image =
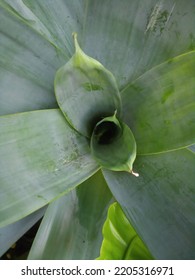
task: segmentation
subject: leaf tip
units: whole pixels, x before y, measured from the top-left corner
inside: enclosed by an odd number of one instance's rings
[[[77,33],[75,32],[73,32],[72,35],[74,40],[75,50],[77,52],[81,51],[81,49],[78,43],[77,37]]]
[[[132,170],[129,172],[136,177],[139,177],[139,173],[135,172]]]

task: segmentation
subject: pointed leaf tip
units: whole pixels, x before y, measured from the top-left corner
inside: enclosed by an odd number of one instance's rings
[[[79,51],[83,52],[80,47],[78,42],[77,37],[78,36],[76,32],[73,32],[72,35],[74,40],[75,52],[76,53],[81,52]]]
[[[80,47],[77,40],[77,33],[74,32],[73,35],[75,47],[75,53],[69,61],[57,71],[55,78],[55,92],[57,101],[60,108],[69,124],[81,134],[87,137],[91,136],[95,124],[100,118],[112,115],[115,110],[120,114],[121,108],[121,100],[118,88],[114,77],[111,72],[106,69],[101,63],[85,54]]]
[[[130,129],[127,125],[119,121],[116,116],[116,110],[114,115],[110,117],[106,117],[96,124],[95,128],[94,128],[90,143],[91,151],[94,157],[99,164],[104,168],[115,171],[126,171],[131,173],[135,176],[139,177],[139,174],[132,171],[132,166],[134,161],[136,157],[136,143],[133,134]]]
[[[139,173],[137,173],[132,170],[129,172],[136,177],[139,177]]]

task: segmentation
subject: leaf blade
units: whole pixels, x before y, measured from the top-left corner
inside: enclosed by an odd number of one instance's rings
[[[57,71],[54,84],[56,97],[59,107],[72,127],[77,131],[86,137],[90,137],[93,129],[94,123],[102,117],[109,116],[117,110],[120,115],[121,108],[121,101],[117,85],[114,77],[111,72],[104,68],[104,66],[96,60],[86,55],[81,49],[77,41],[77,34],[74,32],[75,49],[75,53],[67,63]]]
[[[116,111],[113,116],[104,118],[99,122],[96,125],[93,131],[90,142],[91,153],[102,168],[104,168],[115,171],[125,171],[133,173],[133,163],[136,157],[136,143],[133,135],[129,127],[124,123],[119,121],[116,116]]]
[[[5,227],[1,228],[0,229],[0,258],[15,242],[29,230],[39,219],[41,219],[44,214],[46,209],[44,208],[42,208],[21,220],[11,224]]]
[[[84,9],[82,4],[78,0],[75,6],[75,4],[71,2],[65,2],[61,0],[55,3],[52,1],[37,1],[35,2],[30,0],[18,1],[2,0],[0,4],[7,12],[11,14],[13,18],[19,18],[28,28],[33,30],[40,35],[47,41],[57,49],[59,53],[62,53],[66,60],[71,57],[73,50],[73,45],[71,41],[71,35],[73,31],[81,31],[80,23]],[[77,13],[75,13],[75,9],[77,9]]]
[[[27,111],[45,108],[48,109],[57,107],[57,103],[55,99],[53,87],[53,81],[55,72],[59,67],[64,59],[62,55],[58,54],[57,50],[43,38],[33,30],[29,28],[18,19],[14,17],[1,7],[0,8],[0,12],[1,16],[0,23],[1,40],[0,47],[0,80],[1,84],[0,105],[0,115]]]
[[[194,168],[195,158],[194,154],[186,149],[169,153],[146,156],[138,156],[134,167],[139,171],[140,177],[136,178],[128,174],[122,173],[114,174],[116,173],[104,170],[103,173],[110,189],[116,199],[120,204],[123,210],[137,232],[149,249],[155,259],[193,259],[195,250],[194,243],[195,224],[194,215],[195,204],[194,195],[195,191],[194,186],[195,177]]]
[[[0,150],[1,158],[0,181],[1,194],[0,201],[1,208],[0,215],[1,219],[0,224],[2,226],[20,219],[50,202],[50,201],[73,188],[99,169],[90,155],[88,143],[84,137],[80,136],[69,127],[66,123],[59,109],[53,110],[44,110],[5,116],[0,118]],[[17,188],[17,193],[14,189]]]
[[[80,185],[77,189],[64,196],[50,204],[47,212],[40,227],[30,252],[28,259],[93,259],[98,256],[102,238],[101,231],[98,229],[103,227],[102,226],[106,217],[107,209],[109,205],[113,200],[110,192],[100,171]]]
[[[89,54],[95,57],[105,65],[114,75],[121,91],[128,83],[134,80],[153,67],[171,58],[191,50],[195,49],[195,22],[194,13],[195,5],[193,0],[188,0],[185,4],[182,0],[176,1],[159,1],[153,0],[148,3],[148,1],[131,1],[126,0],[122,1],[112,0],[106,1],[98,1],[98,3],[89,2],[87,6],[86,21],[84,26],[83,47]],[[106,48],[103,46],[110,46]]]
[[[131,128],[135,136],[138,148],[138,154],[144,154],[157,153],[182,148],[190,145],[195,142],[195,117],[194,113],[195,107],[195,99],[194,95],[195,85],[194,77],[195,59],[195,52],[191,52],[184,55],[177,57],[162,64],[147,72],[123,91],[122,98],[124,113],[124,120]]]
[[[100,252],[100,257],[99,255],[98,260],[134,260],[153,259],[147,248],[143,242],[139,237],[132,226],[127,219],[120,206],[116,201],[109,208],[107,218],[104,224],[103,229],[103,235],[104,237]]]

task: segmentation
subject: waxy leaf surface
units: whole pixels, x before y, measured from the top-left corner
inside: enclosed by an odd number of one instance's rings
[[[123,171],[132,172],[133,164],[136,157],[136,143],[133,135],[130,129],[127,125],[123,123],[118,120],[115,113],[112,117],[106,117],[96,124],[91,139],[90,146],[92,154],[100,165],[101,167],[106,168],[110,170],[117,171]]]
[[[60,0],[56,1],[48,0],[0,0],[0,30],[1,34],[0,49],[0,114],[12,113],[43,108],[53,108],[57,106],[53,93],[53,80],[56,69],[65,64],[74,52],[74,48],[71,34],[76,31],[79,35],[79,42],[87,54],[99,61],[114,74],[120,89],[124,88],[141,75],[155,66],[166,61],[171,58],[195,49],[195,0],[167,0],[161,1],[149,0],[112,0],[86,1],[80,0],[68,1]],[[171,237],[164,249],[156,238],[149,240],[150,247],[161,246],[157,255],[161,257],[162,250],[162,256],[170,255],[175,251],[177,258],[189,256],[189,249],[190,245],[187,241],[179,243],[172,246],[177,250],[169,249],[169,244],[173,238]],[[9,169],[9,163],[1,154],[0,163],[3,167],[2,161],[10,171],[9,176],[13,178],[18,171],[18,167],[15,171]],[[169,224],[170,228],[175,227],[174,237],[179,233],[181,228],[173,223]],[[148,146],[150,142],[148,140],[146,149],[142,153],[153,153],[152,145]],[[182,154],[182,159],[176,158],[180,163],[189,159],[187,154]],[[14,197],[20,187],[12,182]],[[141,230],[142,237],[146,233],[148,240],[148,228],[144,226]],[[181,179],[185,175],[187,181],[191,179],[179,168]],[[151,169],[153,173],[149,178],[152,182],[157,167]],[[189,220],[194,210],[189,203]],[[185,240],[190,239],[188,232],[183,234]],[[173,184],[170,178],[165,189]],[[13,211],[21,212],[21,206]],[[139,216],[135,223],[140,226]],[[158,213],[158,204],[153,212]],[[142,206],[140,202],[140,208],[136,212],[141,212]],[[86,89],[90,88],[90,84],[85,84]],[[167,216],[169,219],[169,209],[166,209]],[[182,225],[184,216],[180,215]],[[183,244],[187,244],[185,253]],[[92,87],[97,90],[97,83]],[[180,148],[185,143],[180,141]],[[138,149],[145,146],[138,144]],[[172,133],[171,138],[177,138]],[[27,203],[34,203],[30,199]],[[150,227],[154,228],[151,221]],[[178,179],[178,182],[186,181]],[[159,237],[163,232],[159,231]],[[189,184],[193,182],[193,177]],[[166,248],[168,251],[165,255]],[[162,214],[160,210],[159,216]]]
[[[44,207],[38,210],[26,217],[16,222],[1,228],[0,229],[0,258],[20,237],[21,237],[32,227],[33,227],[36,222],[41,219],[45,212],[46,208],[47,207]]]
[[[136,178],[130,174],[123,172],[113,172],[104,170],[104,175],[111,191],[138,234],[146,244],[155,259],[195,259],[195,245],[194,241],[195,231],[195,174],[194,170],[195,164],[195,154],[187,149],[172,152],[147,156],[137,156],[135,163],[135,169],[139,171],[140,176]]]
[[[74,52],[74,48],[72,40],[72,32],[77,32],[82,46],[85,52],[99,61],[114,74],[120,89],[153,67],[175,56],[194,49],[195,45],[195,0],[171,0],[167,1],[145,0],[125,0],[121,1],[115,0],[84,1],[80,0],[68,1],[60,0],[56,1],[48,0],[0,0],[0,6],[1,22],[0,26],[1,38],[0,65],[5,60],[9,61],[9,70],[5,72],[5,66],[0,67],[1,93],[0,112],[2,114],[44,108],[56,108],[56,103],[53,94],[53,81],[55,72],[60,66],[64,65]],[[15,69],[25,69],[17,75]]]
[[[57,103],[54,95],[53,82],[55,73],[60,66],[62,62],[65,63],[66,60],[62,54],[56,50],[54,46],[52,45],[36,32],[32,29],[27,27],[18,17],[1,7],[1,0],[0,3],[0,38],[1,36],[0,46],[0,115],[40,109],[57,108]]]
[[[116,109],[120,114],[121,106],[119,93],[114,76],[108,70],[104,68],[102,64],[84,53],[79,46],[77,40],[77,35],[74,33],[75,49],[75,53],[69,62],[57,71],[55,79],[55,88],[56,98],[61,109],[70,125],[83,135],[90,137],[96,122],[103,117],[113,115]]]
[[[131,127],[137,143],[138,154],[146,154],[162,152],[177,149],[188,146],[195,143],[195,77],[194,73],[195,67],[195,52],[191,52],[172,59],[147,72],[142,76],[126,88],[122,93],[122,98],[124,114],[124,121]]]
[[[0,227],[18,220],[47,204],[56,197],[61,195],[69,191],[93,174],[98,168],[95,162],[91,157],[88,144],[85,138],[81,136],[69,127],[59,109],[47,110],[16,114],[17,115],[9,115],[0,117],[0,184],[1,188],[0,205]]]
[[[98,172],[75,189],[50,204],[35,239],[29,255],[29,259],[94,259],[98,257],[102,241],[102,236],[101,229],[106,218],[108,208],[113,199],[111,194],[100,171]]]
[[[91,56],[102,62],[115,76],[120,89],[125,87],[129,83],[153,67],[171,58],[181,54],[195,49],[195,0],[161,0],[124,0],[120,1],[116,0],[100,0],[98,1],[89,1],[83,2],[86,6],[85,18],[83,26],[83,32],[82,45],[86,52]]]

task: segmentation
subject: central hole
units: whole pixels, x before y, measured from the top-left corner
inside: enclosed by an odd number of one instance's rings
[[[106,145],[110,144],[119,136],[121,131],[119,127],[114,123],[109,121],[105,121],[105,122],[100,123],[95,129],[94,133],[97,140],[98,144],[102,145]]]

